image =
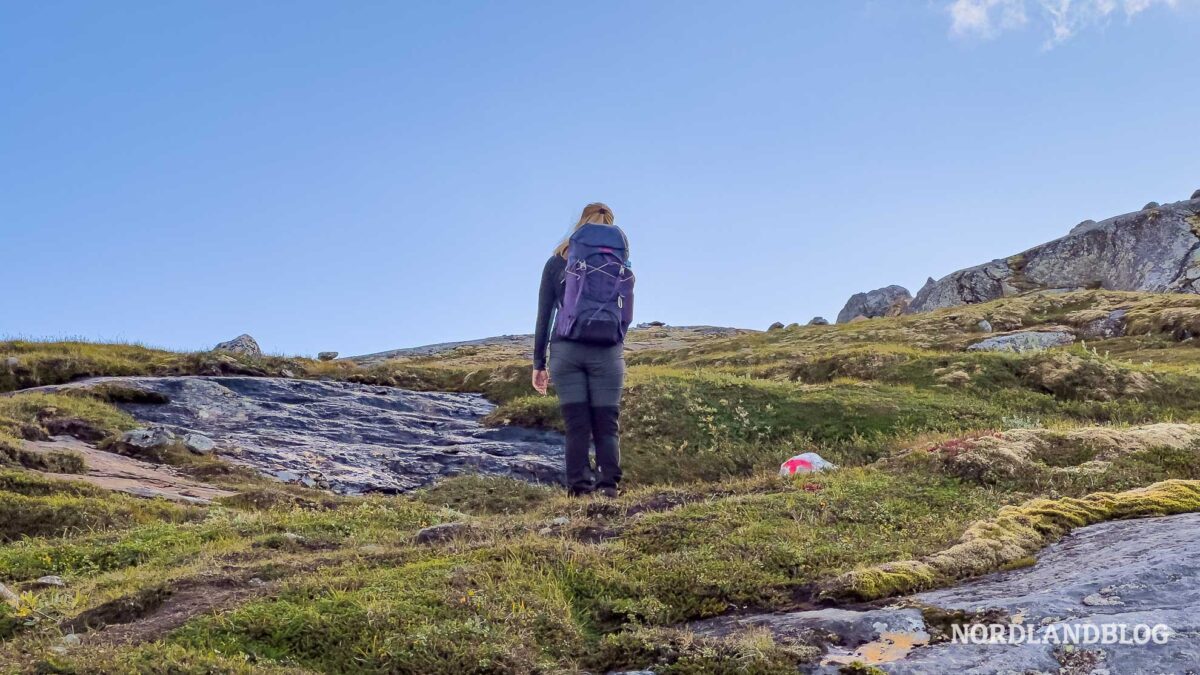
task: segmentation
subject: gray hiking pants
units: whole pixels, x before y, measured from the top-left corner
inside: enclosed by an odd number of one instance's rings
[[[587,493],[596,488],[615,488],[621,479],[619,439],[619,407],[624,379],[623,345],[600,346],[568,341],[553,341],[550,347],[549,368],[550,376],[558,395],[566,432],[565,468],[568,488],[575,494]],[[597,468],[593,471],[588,451],[594,442]]]
[[[598,407],[619,406],[623,387],[625,368],[622,345],[600,346],[571,341],[557,340],[550,344],[549,372],[561,404],[584,403]]]

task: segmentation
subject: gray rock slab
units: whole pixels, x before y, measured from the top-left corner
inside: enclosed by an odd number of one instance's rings
[[[427,485],[442,477],[471,472],[511,476],[544,482],[558,482],[562,472],[562,436],[555,432],[508,427],[488,428],[480,420],[495,406],[477,394],[418,392],[389,387],[280,378],[228,377],[125,377],[94,379],[63,386],[77,387],[110,381],[165,395],[171,400],[165,404],[124,404],[120,406],[145,425],[172,430],[176,435],[201,434],[215,442],[223,458],[252,467],[270,475],[322,476],[336,492],[404,492]]]
[[[967,349],[971,351],[1003,351],[1018,352],[1037,351],[1059,346],[1063,346],[1071,344],[1075,341],[1075,337],[1072,333],[1064,331],[1025,331],[991,337],[971,345]]]
[[[1165,624],[1173,633],[1165,644],[1129,645],[1079,645],[1076,650],[1103,651],[1102,666],[1112,673],[1200,673],[1200,513],[1167,517],[1109,522],[1080,529],[1044,551],[1032,567],[988,576],[956,587],[919,594],[916,600],[947,609],[973,610],[996,608],[1021,617],[1026,625]],[[965,673],[1024,672],[1028,670],[1055,672],[1062,666],[1056,645],[977,645],[946,643],[916,649],[901,663],[884,668],[895,673],[959,672]],[[1092,596],[1119,597],[1121,604],[1090,605],[1083,600]]]
[[[803,672],[828,674],[840,672],[836,659],[870,653],[886,657],[871,664],[887,672],[902,675],[957,672],[965,675],[1046,673],[1175,674],[1200,673],[1200,514],[1108,522],[1079,529],[1043,551],[1031,567],[989,575],[970,582],[913,596],[912,601],[946,610],[1007,616],[1041,641],[977,644],[949,641],[925,645],[920,639],[927,631],[920,611],[902,607],[861,610],[835,608],[772,614],[754,614],[711,619],[688,626],[699,634],[721,636],[756,627],[766,628],[782,640],[809,640],[829,632],[824,663],[809,667]],[[1165,644],[1079,644],[1069,647],[1048,642],[1049,632],[1066,637],[1068,629],[1080,631],[1124,624],[1130,638],[1133,625],[1165,626]],[[888,637],[904,648],[895,650]]]

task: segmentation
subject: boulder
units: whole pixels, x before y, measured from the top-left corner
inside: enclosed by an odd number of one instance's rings
[[[165,448],[176,443],[177,439],[172,433],[165,429],[157,428],[140,428],[126,432],[121,436],[120,443],[126,446],[140,450],[156,450]]]
[[[991,323],[986,319],[982,319],[977,322],[976,326],[978,330],[985,333],[989,333],[993,332],[993,327]]]
[[[181,440],[184,446],[191,452],[198,455],[209,455],[215,450],[216,444],[213,440],[201,434],[192,432],[183,436]]]
[[[829,325],[829,321],[823,317],[819,316],[816,316],[809,321],[807,325],[814,326],[818,326]]]
[[[213,349],[214,351],[258,357],[262,356],[262,352],[258,344],[254,338],[248,334],[243,334],[231,340],[217,344]]]
[[[1193,229],[1200,218],[1200,202],[1185,201],[1115,217],[1085,226],[1086,221],[1066,236],[1004,259],[999,259],[955,272],[937,281],[930,279],[908,306],[907,313],[925,312],[947,307],[984,302],[1029,291],[1048,291],[1093,288],[1127,291],[1200,293],[1200,274],[1189,276],[1191,269],[1200,267],[1200,237]]]
[[[1191,200],[1195,200],[1200,199],[1200,189],[1197,189],[1197,190],[1193,192],[1190,198]]]
[[[1159,208],[1160,204],[1156,201],[1152,201],[1147,203],[1147,204],[1143,206],[1143,210],[1147,210]]]
[[[459,522],[452,522],[432,526],[421,529],[414,537],[414,542],[420,544],[433,544],[452,540],[460,537],[468,533],[471,528],[467,523]]]
[[[1037,351],[1059,346],[1072,344],[1075,340],[1075,335],[1065,331],[1024,331],[991,337],[969,346],[967,351],[1001,351],[1018,352]]]
[[[892,285],[877,289],[852,295],[838,315],[836,322],[840,324],[848,323],[858,316],[869,318],[900,315],[905,311],[912,299],[910,292],[904,287],[896,285]]]
[[[783,329],[785,327],[783,323],[778,321],[773,323],[768,327],[768,331],[775,331]]]
[[[30,587],[40,588],[56,587],[61,588],[66,587],[66,584],[64,580],[61,576],[53,575],[47,575],[41,577],[30,583]]]
[[[337,358],[339,353],[335,351],[324,351],[318,353],[317,358],[321,361],[331,361]]]
[[[20,366],[20,361],[17,357],[9,356],[4,359],[4,364],[10,371]]]
[[[1106,339],[1120,337],[1125,334],[1125,324],[1126,310],[1119,309],[1110,313],[1105,317],[1088,322],[1081,326],[1078,330],[1079,336],[1085,339]]]

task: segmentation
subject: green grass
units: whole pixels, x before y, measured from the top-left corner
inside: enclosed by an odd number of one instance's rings
[[[796,608],[823,597],[838,600],[884,598],[1030,562],[1041,547],[1075,527],[1108,519],[1200,510],[1200,446],[1188,440],[1193,427],[1148,424],[1200,422],[1200,349],[1176,338],[1200,325],[1200,297],[1093,292],[1034,294],[914,316],[685,341],[630,352],[621,441],[628,491],[616,501],[569,499],[557,489],[499,478],[460,476],[406,497],[345,497],[266,482],[215,463],[182,467],[193,475],[236,488],[239,494],[201,508],[137,499],[24,471],[36,460],[2,449],[51,432],[69,418],[110,439],[134,423],[112,405],[138,399],[139,393],[112,386],[90,393],[0,397],[0,483],[0,582],[14,587],[45,574],[63,575],[69,588],[33,590],[0,616],[0,671],[101,672],[602,672],[649,667],[660,673],[784,673],[814,663],[815,645],[752,631],[717,640],[691,635],[686,622],[736,612]],[[532,394],[528,366],[513,349],[473,348],[362,367],[346,362],[170,353],[127,344],[0,342],[0,358],[16,356],[18,367],[0,366],[0,390],[103,374],[280,373],[409,388],[482,393],[499,405],[486,422],[557,428],[561,423],[554,399]],[[57,654],[58,624],[110,603],[181,589],[215,577],[246,592],[237,602],[200,613],[145,645],[76,647]],[[1130,316],[1129,336],[1032,354],[966,353],[985,317],[999,330],[1083,325],[1120,307]],[[813,450],[843,467],[827,474],[785,480],[774,475],[781,460]],[[413,538],[422,527],[445,522],[469,523],[469,536],[420,545]]]

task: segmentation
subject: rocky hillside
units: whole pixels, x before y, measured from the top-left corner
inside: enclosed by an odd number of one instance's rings
[[[839,315],[838,322],[843,324],[857,317],[873,318],[902,312],[917,313],[948,307],[985,302],[1036,290],[1053,291],[1096,289],[1128,291],[1200,293],[1200,189],[1189,200],[1162,205],[1152,201],[1139,211],[1099,221],[1084,221],[1073,228],[1066,236],[1008,257],[1001,258],[952,273],[935,281],[932,277],[909,302],[907,289],[892,286],[853,296]]]
[[[528,360],[512,345],[467,345],[370,363],[267,357],[247,350],[181,354],[125,345],[0,341],[0,481],[0,672],[115,673],[438,673],[621,672],[690,673],[987,672],[998,663],[1013,671],[1187,672],[1200,648],[1194,546],[1200,497],[1200,295],[1095,291],[1030,293],[987,302],[837,325],[790,326],[767,332],[674,336],[667,326],[644,330],[655,346],[631,350],[622,434],[627,490],[616,500],[570,498],[523,463],[548,467],[559,417],[553,399],[531,395]],[[1022,622],[1061,628],[1140,618],[1171,624],[1170,642],[1155,648],[954,645],[949,625]],[[815,452],[839,468],[781,479],[779,463],[800,452]],[[365,476],[390,494],[344,489]]]
[[[503,355],[531,361],[533,349],[533,334],[520,334],[489,337],[472,340],[442,343],[390,350],[346,358],[356,364],[369,366],[399,359],[417,359],[423,357],[436,357],[443,354],[486,353],[491,359]],[[734,328],[711,326],[669,326],[661,322],[653,322],[639,325],[631,329],[627,337],[627,347],[632,351],[679,347],[695,341],[714,337],[735,335],[746,331]]]

